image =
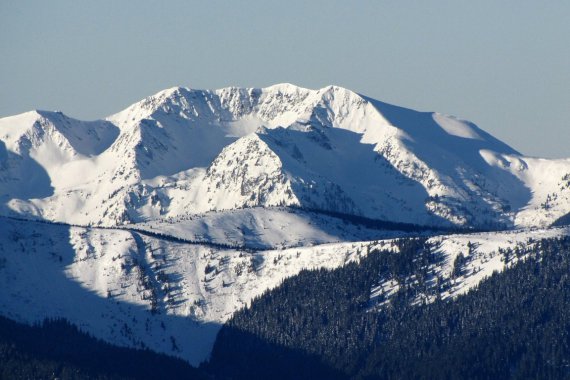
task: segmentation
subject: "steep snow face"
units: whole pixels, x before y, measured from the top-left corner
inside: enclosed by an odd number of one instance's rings
[[[298,205],[299,203],[292,191],[290,182],[283,170],[282,164],[278,156],[261,140],[257,134],[251,134],[226,147],[208,168],[202,185],[206,189],[197,197],[196,202],[206,198],[208,209],[232,209],[253,206],[267,206]]]
[[[35,205],[32,200],[39,199],[48,199],[58,192],[71,191],[88,183],[92,174],[100,170],[101,166],[97,156],[110,146],[119,133],[118,128],[111,123],[102,121],[84,122],[69,118],[59,112],[33,111],[21,115],[0,119],[0,199],[2,212],[8,212],[8,208],[20,209],[23,213],[42,214],[43,210]]]
[[[216,90],[196,90],[177,87],[159,92],[102,121],[82,123],[58,113],[34,112],[0,120],[0,212],[81,224],[115,225],[220,210],[257,206],[293,206],[356,214],[372,218],[419,224],[500,227],[547,225],[570,212],[565,176],[570,172],[568,160],[541,160],[524,157],[469,122],[436,113],[419,112],[383,103],[334,85],[316,91],[281,83],[264,89],[227,88]]]

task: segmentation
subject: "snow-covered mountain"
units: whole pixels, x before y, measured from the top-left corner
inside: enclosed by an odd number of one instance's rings
[[[82,122],[54,112],[35,111],[0,119],[0,212],[4,214],[84,225],[112,226],[154,220],[182,218],[207,212],[248,208],[288,206],[358,215],[374,219],[438,226],[491,227],[546,226],[570,212],[570,160],[551,160],[525,157],[469,122],[436,113],[419,112],[387,104],[335,86],[310,91],[286,83],[262,89],[227,88],[216,90],[169,89],[145,99],[102,121]]]
[[[507,258],[505,249],[535,244],[538,239],[570,235],[568,227],[540,229],[570,216],[570,161],[525,157],[469,122],[441,114],[421,112],[390,105],[333,85],[316,91],[284,84],[258,89],[227,88],[216,90],[167,89],[101,121],[83,122],[57,112],[35,111],[0,119],[0,315],[31,324],[49,318],[63,317],[94,336],[120,346],[143,347],[182,358],[195,365],[208,358],[219,328],[235,312],[256,297],[306,268],[335,268],[377,249],[397,250],[392,239],[422,233],[429,245],[442,259],[426,268],[436,284],[447,284],[440,296],[449,299],[476,286],[482,279],[524,257]],[[397,278],[379,278],[371,290],[371,309],[381,309],[400,286]],[[440,227],[485,228],[514,228],[509,231],[440,236]],[[452,274],[454,262],[460,253],[467,256],[461,275]],[[417,302],[432,302],[435,293],[419,294]]]

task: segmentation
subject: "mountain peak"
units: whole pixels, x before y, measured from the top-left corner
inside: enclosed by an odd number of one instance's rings
[[[307,91],[315,91],[310,89],[309,89],[293,84],[286,82],[282,82],[284,83],[278,83],[261,89],[261,90],[270,91],[292,92]]]

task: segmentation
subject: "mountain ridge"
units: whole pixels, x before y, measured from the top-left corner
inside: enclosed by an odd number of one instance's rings
[[[1,158],[7,157],[0,166],[0,198],[2,215],[35,215],[47,220],[110,226],[184,215],[260,206],[291,206],[345,213],[389,221],[445,227],[505,228],[549,225],[570,212],[570,191],[567,186],[570,173],[570,160],[548,160],[526,157],[468,121],[437,113],[415,111],[381,102],[337,86],[311,90],[288,84],[279,84],[261,89],[229,87],[216,90],[201,90],[173,87],[146,98],[101,121],[81,122],[56,112],[38,111],[0,119]],[[30,184],[21,167],[32,168],[39,180]],[[21,191],[23,187],[41,189],[34,194]],[[30,131],[15,139],[17,131]]]

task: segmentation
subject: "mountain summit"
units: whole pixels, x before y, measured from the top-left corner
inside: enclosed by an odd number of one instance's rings
[[[454,226],[487,228],[549,225],[570,212],[570,160],[551,160],[526,157],[469,122],[439,113],[420,112],[384,103],[337,86],[311,90],[288,84],[279,84],[265,88],[225,88],[217,90],[198,90],[178,87],[161,91],[101,121],[82,122],[59,113],[36,111],[0,119],[0,210],[1,214],[77,224],[110,226],[159,219],[188,216],[199,213],[255,207],[287,206],[347,214],[382,220],[434,226]]]

